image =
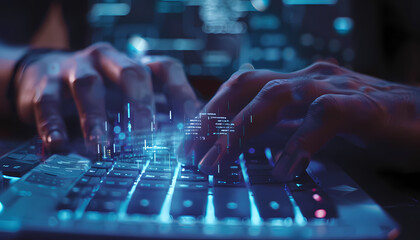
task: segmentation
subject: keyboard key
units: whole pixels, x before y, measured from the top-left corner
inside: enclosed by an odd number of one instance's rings
[[[147,173],[151,173],[155,172],[160,173],[172,173],[174,171],[174,167],[164,166],[149,166],[146,170]]]
[[[85,174],[85,176],[96,177],[102,177],[106,175],[106,169],[90,168]]]
[[[116,163],[113,169],[116,170],[128,170],[137,171],[139,173],[141,172],[143,168],[143,164],[129,163]]]
[[[207,191],[208,187],[208,183],[206,182],[200,183],[190,182],[192,183],[184,182],[177,182],[177,183],[175,186],[175,191],[183,191],[183,189],[187,189],[193,191],[200,191],[204,190]]]
[[[37,172],[33,172],[26,178],[26,182],[27,182],[44,185],[47,186],[57,187],[61,187],[66,184],[69,184],[71,181],[61,178],[57,176],[44,173]]]
[[[88,185],[89,181],[91,177],[87,176],[83,176],[82,179],[81,177],[77,183],[79,185]]]
[[[141,180],[154,180],[167,181],[171,181],[172,179],[172,175],[166,174],[147,173],[145,173],[141,176]]]
[[[249,181],[251,185],[254,184],[275,184],[280,183],[279,181],[275,179],[270,175],[259,175],[255,176],[249,176]]]
[[[142,180],[144,181],[140,181],[137,185],[137,188],[152,189],[158,189],[165,190],[169,189],[170,182],[169,181],[147,180]]]
[[[245,184],[243,180],[239,181],[233,181],[222,179],[218,179],[214,180],[214,186],[227,187],[245,187]]]
[[[81,201],[79,198],[73,198],[65,197],[61,199],[57,205],[57,210],[70,210],[75,211],[78,207],[80,205]]]
[[[67,195],[67,197],[72,198],[83,198],[90,197],[93,191],[93,187],[91,186],[78,186],[76,185],[71,189]]]
[[[104,186],[110,188],[123,188],[127,189],[131,188],[135,180],[136,179],[130,178],[116,178],[108,177],[102,182],[102,186]]]
[[[337,218],[337,212],[334,204],[331,198],[325,193],[319,190],[315,191],[309,190],[299,191],[292,192],[292,195],[300,209],[303,215],[308,219]]]
[[[86,209],[86,211],[106,212],[117,212],[121,204],[121,201],[119,200],[111,199],[93,198],[89,203],[89,204]]]
[[[162,188],[161,190],[151,189],[140,188],[135,191],[129,204],[127,210],[127,214],[141,214],[156,215],[160,213],[163,203],[167,193],[167,189],[163,190]]]
[[[8,176],[17,177],[21,177],[28,172],[35,166],[31,164],[28,164],[16,161],[12,160],[14,161],[10,161],[2,162],[0,165],[0,171],[2,171],[4,175]]]
[[[178,181],[198,182],[206,182],[208,181],[208,177],[206,175],[192,174],[181,174],[180,176],[179,174]]]
[[[186,216],[192,216],[197,217],[205,215],[207,199],[207,193],[208,193],[206,188],[197,189],[179,188],[179,187],[175,189],[172,200],[170,213],[173,217]]]
[[[250,218],[250,209],[248,192],[246,188],[238,187],[220,187],[214,186],[214,200],[215,214],[218,219],[231,218],[231,217],[242,218]]]
[[[155,161],[152,159],[149,164],[149,166],[161,166],[166,167],[164,166],[168,167],[171,166],[169,167],[174,167],[178,164],[177,163],[176,161],[163,161],[157,160]]]
[[[293,208],[288,196],[284,189],[284,185],[266,185],[258,184],[251,187],[256,204],[259,210],[260,215],[263,219],[292,217],[294,216],[293,212]]]
[[[127,197],[128,191],[128,189],[120,188],[111,188],[101,187],[95,194],[95,198],[117,199],[119,199],[123,200]]]
[[[288,188],[291,192],[300,191],[312,191],[312,189],[315,189],[319,187],[317,185],[307,173],[303,173],[302,175],[296,178],[291,182],[290,182],[287,184]]]
[[[181,174],[199,174],[199,171],[197,167],[187,166],[183,166],[181,169]]]
[[[126,170],[122,170],[114,169],[107,175],[110,177],[128,178],[137,178],[139,174],[139,172],[138,171]]]
[[[109,169],[111,168],[113,164],[112,162],[98,161],[96,162],[91,166],[99,169]]]

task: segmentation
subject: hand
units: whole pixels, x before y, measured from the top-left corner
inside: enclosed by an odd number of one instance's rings
[[[17,83],[17,108],[19,117],[26,123],[36,123],[38,132],[48,148],[52,150],[60,150],[68,140],[68,136],[64,120],[66,116],[73,114],[71,107],[73,101],[76,106],[85,142],[89,150],[94,151],[95,145],[98,140],[104,133],[104,123],[106,119],[105,100],[108,93],[106,86],[116,86],[123,94],[126,100],[132,103],[132,113],[136,120],[133,124],[134,128],[149,127],[154,109],[154,102],[153,87],[159,87],[164,89],[174,116],[182,120],[185,114],[195,114],[194,110],[199,108],[197,99],[185,76],[181,64],[172,58],[159,56],[149,57],[144,57],[141,64],[135,62],[108,44],[98,43],[83,50],[72,53],[53,52],[45,55],[40,59],[28,66]],[[121,99],[112,99],[118,101]]]
[[[389,82],[354,72],[331,63],[319,62],[299,71],[291,73],[280,73],[265,70],[235,72],[228,81],[224,83],[213,98],[204,108],[206,112],[214,112],[221,116],[227,116],[235,125],[235,132],[218,138],[213,138],[208,141],[199,141],[187,140],[184,147],[187,160],[194,153],[196,159],[200,159],[199,168],[206,173],[211,174],[217,170],[217,165],[236,160],[238,155],[244,150],[239,146],[244,146],[247,141],[265,132],[274,130],[291,134],[280,156],[275,159],[275,166],[273,170],[273,175],[280,180],[287,181],[306,169],[313,155],[334,136],[341,136],[359,144],[365,144],[381,142],[391,144],[395,146],[408,146],[415,149],[420,141],[420,92],[419,88]]]

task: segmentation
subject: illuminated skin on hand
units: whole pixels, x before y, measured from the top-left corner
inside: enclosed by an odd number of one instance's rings
[[[90,152],[96,152],[96,143],[104,133],[104,124],[106,120],[105,101],[109,93],[115,93],[111,102],[121,101],[121,109],[126,101],[131,103],[132,120],[130,123],[132,130],[149,127],[155,107],[153,91],[154,86],[163,89],[172,110],[174,118],[180,122],[185,114],[194,115],[200,106],[183,70],[182,66],[177,60],[163,56],[143,57],[140,63],[136,62],[106,43],[96,43],[85,49],[72,53],[53,52],[45,55],[37,61],[29,65],[17,83],[17,109],[20,119],[27,124],[35,123],[39,134],[50,150],[61,150],[66,144],[68,137],[64,119],[70,116],[78,114],[86,145]],[[72,103],[76,103],[74,109]]]
[[[194,152],[201,170],[209,174],[214,173],[219,164],[234,161],[240,153],[244,151],[241,144],[261,134],[273,131],[289,136],[281,156],[276,155],[273,175],[280,180],[290,180],[306,168],[312,156],[325,144],[335,136],[341,136],[360,145],[379,142],[408,147],[415,149],[420,137],[419,117],[420,107],[420,88],[393,83],[351,71],[328,62],[318,62],[304,69],[290,73],[281,73],[265,70],[241,71],[234,73],[230,79],[224,83],[204,109],[208,112],[217,112],[222,116],[227,116],[235,126],[235,131],[228,135],[201,141],[187,141],[184,150],[187,159]]]

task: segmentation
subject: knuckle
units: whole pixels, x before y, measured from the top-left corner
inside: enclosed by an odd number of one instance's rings
[[[344,71],[342,69],[340,66],[329,62],[321,61],[313,64],[308,68],[309,72],[317,74],[318,73],[320,73],[326,75],[331,75],[338,74]]]
[[[328,118],[341,116],[342,110],[335,96],[331,95],[323,95],[319,97],[311,104],[309,111],[309,114],[316,117],[323,118],[328,117]]]
[[[278,79],[267,82],[261,90],[258,97],[266,99],[271,99],[281,95],[281,96],[290,95],[292,92],[292,84],[286,80],[280,79]]]
[[[233,74],[228,81],[227,81],[222,85],[223,87],[234,88],[242,88],[247,86],[250,81],[254,80],[256,75],[256,71],[238,71]]]
[[[145,76],[149,74],[149,72],[147,69],[147,67],[136,63],[130,60],[131,61],[128,61],[124,64],[123,65],[121,71],[121,75],[123,76],[127,74],[134,73],[140,77],[140,78]]]

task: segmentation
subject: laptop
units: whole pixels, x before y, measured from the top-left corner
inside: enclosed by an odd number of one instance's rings
[[[399,233],[399,226],[331,159],[313,159],[304,173],[290,182],[278,182],[270,176],[275,149],[256,143],[250,143],[239,157],[217,174],[206,176],[193,166],[183,165],[176,149],[184,137],[195,133],[194,125],[199,119],[193,119],[183,124],[174,124],[168,112],[155,117],[158,127],[142,131],[130,131],[126,121],[129,115],[123,114],[105,124],[108,136],[99,146],[96,156],[86,156],[76,142],[71,152],[64,155],[46,155],[39,138],[35,138],[0,157],[3,189],[0,194],[0,239],[107,239],[111,238],[124,239],[395,239]],[[189,77],[199,89],[204,80],[227,79],[242,63],[250,62],[257,68],[267,68],[280,71],[291,71],[304,67],[314,60],[333,56],[346,66],[351,66],[354,54],[351,42],[352,19],[345,9],[349,9],[349,1],[319,1],[315,11],[301,1],[192,1],[147,0],[143,1],[94,1],[89,17],[94,40],[108,41],[135,59],[145,53],[170,55],[181,60]],[[312,32],[305,23],[314,18],[322,28]],[[205,117],[213,119],[213,123],[226,123],[225,118],[208,112]],[[216,134],[227,134],[230,128],[227,124],[224,131]],[[211,97],[212,93],[202,93],[202,98]],[[322,9],[322,18],[315,15]],[[324,26],[335,26],[330,31]],[[205,83],[200,89],[210,88]],[[324,34],[333,35],[329,40]],[[216,7],[218,14],[213,14]],[[341,15],[337,17],[338,8]]]
[[[86,157],[76,152],[60,155],[45,156],[42,152],[42,143],[36,138],[8,153],[1,158],[4,180],[10,185],[0,194],[0,239],[28,238],[47,239],[85,238],[168,239],[391,239],[398,236],[399,226],[341,169],[331,161],[311,161],[307,171],[290,182],[277,182],[270,174],[272,166],[272,152],[271,148],[251,144],[231,165],[223,168],[215,175],[203,175],[195,166],[183,165],[177,150],[185,135],[193,133],[197,127],[197,120],[204,117],[213,119],[211,123],[218,126],[224,122],[224,127],[218,129],[216,134],[226,134],[231,127],[224,117],[211,113],[207,113],[182,125],[173,123],[169,116],[161,117],[160,127],[134,132],[127,125],[129,115],[125,119],[120,115],[113,125],[106,123],[107,137],[98,147],[98,153],[93,157]]]

